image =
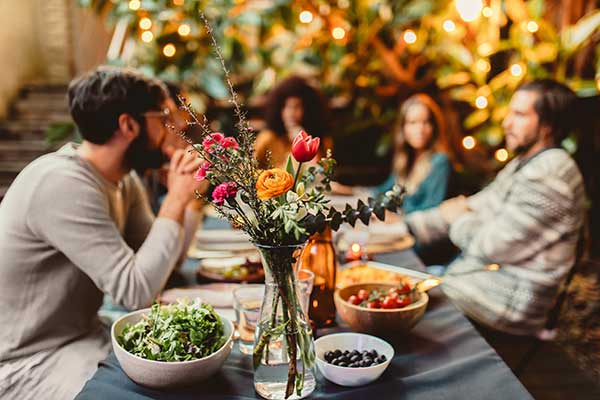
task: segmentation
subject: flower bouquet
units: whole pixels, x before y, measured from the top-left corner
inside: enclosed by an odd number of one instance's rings
[[[238,101],[218,46],[205,19],[205,24],[225,73],[237,121],[235,138],[211,130],[206,118],[200,120],[191,107],[182,100],[182,108],[190,114],[190,124],[202,127],[201,143],[195,144],[180,132],[204,161],[196,175],[196,180],[208,180],[214,188],[205,200],[213,205],[219,215],[228,220],[234,228],[243,229],[260,251],[265,272],[266,287],[256,332],[253,354],[255,389],[264,398],[302,398],[310,394],[315,388],[314,369],[315,356],[311,329],[305,313],[299,303],[295,274],[295,264],[303,245],[312,234],[323,231],[328,224],[335,231],[345,222],[353,226],[358,219],[368,225],[372,215],[383,221],[386,210],[396,211],[401,204],[403,192],[399,187],[376,199],[369,198],[366,204],[360,200],[355,208],[347,204],[341,212],[330,206],[325,194],[330,188],[335,162],[328,150],[325,156],[313,162],[319,152],[320,139],[300,131],[293,142],[286,169],[276,168],[261,170],[254,156],[255,134],[249,125]]]

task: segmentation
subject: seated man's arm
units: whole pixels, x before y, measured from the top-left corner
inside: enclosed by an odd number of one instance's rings
[[[565,235],[578,230],[581,219],[581,199],[577,199],[568,184],[550,175],[550,176],[529,177],[521,176],[514,184],[508,197],[503,203],[502,210],[486,220],[477,219],[474,213],[468,213],[457,220],[450,228],[450,239],[460,247],[467,256],[476,257],[487,263],[517,263],[533,256],[550,244],[555,242]]]
[[[143,243],[149,233],[155,218],[154,213],[152,212],[146,191],[140,179],[134,174],[133,197],[130,206],[125,234],[125,239],[127,243],[133,250],[137,250]],[[183,222],[184,232],[184,237],[181,255],[179,259],[182,262],[187,254],[187,250],[193,239],[197,228],[203,215],[202,212],[203,202],[200,200],[192,200],[186,208]],[[208,182],[204,181],[199,191],[204,193],[208,187]]]
[[[77,175],[71,175],[69,171],[62,171],[48,180],[43,180],[31,205],[29,217],[27,222],[31,230],[47,243],[64,254],[94,282],[96,286],[109,295],[118,303],[130,309],[141,308],[151,304],[163,286],[174,265],[181,250],[182,238],[182,229],[176,218],[159,217],[153,223],[145,240],[137,252],[127,245],[110,216],[108,202],[100,188],[95,187]],[[177,212],[171,212],[176,217]]]
[[[415,237],[419,243],[426,245],[448,237],[449,224],[445,221],[440,212],[440,207],[434,208],[422,211],[417,211],[407,215],[405,220],[410,231]]]
[[[128,245],[135,251],[139,249],[148,235],[155,220],[155,216],[151,208],[146,189],[137,174],[133,174],[133,180],[131,198],[127,219],[124,238]]]

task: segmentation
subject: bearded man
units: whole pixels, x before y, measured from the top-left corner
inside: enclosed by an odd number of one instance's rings
[[[0,205],[0,345],[0,397],[26,399],[44,398],[61,399],[73,398],[109,351],[109,339],[96,316],[105,294],[128,309],[139,309],[150,305],[161,290],[182,252],[186,210],[199,184],[192,177],[202,161],[185,150],[166,150],[165,139],[169,133],[165,125],[171,121],[167,100],[168,94],[163,83],[127,69],[100,67],[71,82],[68,91],[70,112],[83,139],[81,145],[69,143],[57,151],[34,160],[17,177]],[[171,158],[168,176],[168,192],[157,216],[153,215],[139,175],[148,169],[161,167],[166,158],[166,151]]]
[[[560,284],[575,261],[576,242],[583,222],[585,197],[582,177],[576,164],[567,152],[558,146],[576,124],[576,95],[566,86],[551,80],[539,80],[524,84],[517,89],[511,100],[508,113],[503,122],[507,147],[515,156],[486,188],[473,196],[449,199],[437,208],[407,216],[408,227],[421,243],[427,244],[447,236],[461,251],[460,255],[449,265],[444,276],[443,290],[458,308],[478,323],[494,330],[510,334],[534,336],[543,330],[549,312],[555,301]]]

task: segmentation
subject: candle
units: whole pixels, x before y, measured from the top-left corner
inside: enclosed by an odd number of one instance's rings
[[[347,262],[355,261],[363,259],[363,255],[364,255],[362,246],[358,243],[353,243],[348,250],[345,256],[346,263]]]

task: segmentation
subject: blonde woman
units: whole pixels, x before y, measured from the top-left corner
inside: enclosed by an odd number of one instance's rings
[[[406,214],[416,211],[423,210],[437,206],[447,197],[448,185],[452,170],[448,155],[445,134],[445,126],[441,110],[435,101],[429,96],[425,94],[416,94],[407,99],[400,108],[397,122],[394,132],[394,151],[392,173],[377,189],[378,192],[384,192],[391,189],[395,183],[402,185],[408,190],[403,205],[403,209]]]

